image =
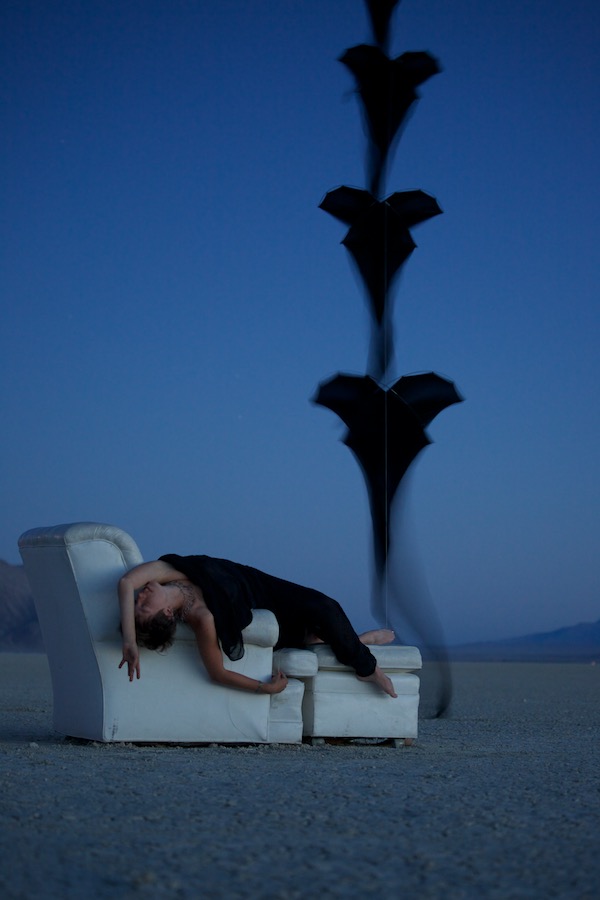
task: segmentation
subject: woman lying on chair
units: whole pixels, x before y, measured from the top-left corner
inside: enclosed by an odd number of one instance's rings
[[[180,556],[171,554],[133,568],[120,579],[118,588],[123,639],[123,655],[119,668],[127,664],[129,680],[140,677],[138,645],[155,650],[167,649],[172,643],[178,621],[193,629],[201,658],[211,679],[220,684],[253,692],[278,693],[286,688],[287,678],[281,671],[264,683],[224,668],[221,649],[232,660],[239,660],[244,654],[242,631],[251,621],[253,609],[263,608],[273,611],[279,624],[279,639],[276,647],[306,647],[309,643],[322,642],[329,644],[338,660],[354,669],[359,679],[372,682],[392,697],[396,697],[392,682],[379,667],[366,644],[383,644],[393,641],[393,632],[384,629],[367,632],[359,637],[339,604],[320,592],[272,576],[247,566],[206,556]]]

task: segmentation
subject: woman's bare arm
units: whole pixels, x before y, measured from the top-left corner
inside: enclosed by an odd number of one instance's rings
[[[271,678],[270,682],[264,682],[232,671],[224,667],[221,648],[219,644],[212,614],[207,610],[195,618],[190,624],[194,631],[200,655],[211,680],[222,685],[252,692],[272,694],[281,692],[285,689],[288,679],[283,673],[279,672]]]
[[[118,584],[118,595],[119,599],[123,642],[123,657],[119,669],[127,663],[129,680],[132,681],[135,676],[140,679],[139,651],[137,645],[134,613],[135,591],[142,587],[150,581],[155,581],[162,583],[186,578],[183,574],[179,572],[166,562],[159,560],[138,565],[121,577]]]

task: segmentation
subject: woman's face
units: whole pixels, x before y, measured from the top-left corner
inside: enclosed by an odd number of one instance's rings
[[[144,586],[138,593],[135,603],[135,615],[136,619],[143,621],[153,616],[160,611],[166,611],[170,609],[171,601],[171,595],[166,587],[155,581],[151,581]]]

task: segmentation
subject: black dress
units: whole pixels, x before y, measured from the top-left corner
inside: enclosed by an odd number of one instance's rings
[[[252,609],[262,608],[271,610],[276,616],[279,626],[279,637],[276,647],[305,647],[307,637],[312,634],[329,644],[336,657],[342,664],[350,666],[361,676],[371,675],[376,665],[375,658],[366,646],[361,643],[349,620],[338,602],[318,591],[272,576],[252,567],[203,555],[189,556],[169,554],[159,557],[200,588],[207,606],[214,618],[217,634],[224,652],[232,660],[240,659],[244,652],[242,631],[252,620]]]

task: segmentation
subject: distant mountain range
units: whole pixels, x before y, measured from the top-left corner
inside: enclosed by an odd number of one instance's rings
[[[583,623],[549,632],[539,633],[511,639],[455,645],[448,648],[450,659],[459,661],[600,662],[600,620],[593,623]],[[32,596],[23,566],[15,566],[0,560],[0,652],[43,652],[44,648]]]
[[[600,620],[592,623],[583,623],[549,632],[537,633],[516,638],[451,646],[449,650],[450,658],[457,661],[481,661],[582,662],[600,662]]]
[[[17,651],[41,652],[44,648],[34,604],[29,585],[23,566],[16,566],[0,560],[0,651]]]

